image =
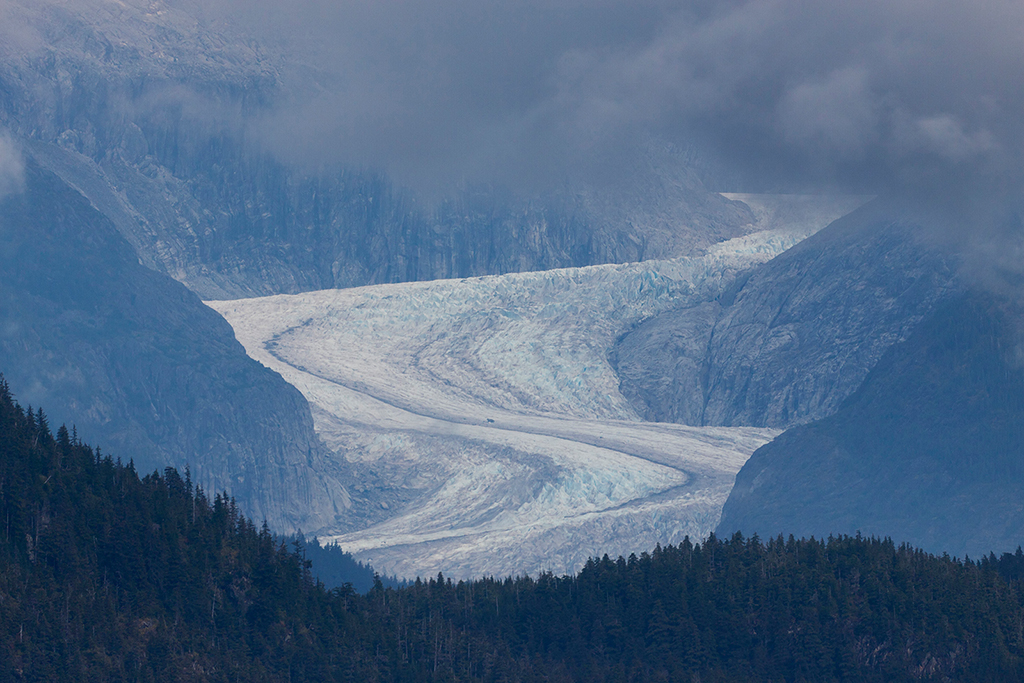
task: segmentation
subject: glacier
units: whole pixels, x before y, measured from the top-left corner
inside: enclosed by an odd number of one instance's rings
[[[408,578],[442,572],[452,577],[574,571],[593,555],[638,552],[688,536],[702,538],[715,528],[738,471],[755,449],[771,440],[779,430],[748,427],[696,427],[643,421],[619,391],[619,380],[606,357],[617,338],[642,321],[667,309],[699,305],[720,295],[740,273],[769,260],[862,202],[849,198],[729,196],[750,205],[757,220],[746,236],[719,243],[692,257],[449,280],[380,285],[206,303],[227,319],[248,353],[299,389],[311,403],[317,434],[352,474],[336,525],[306,531],[341,546],[380,571]]]

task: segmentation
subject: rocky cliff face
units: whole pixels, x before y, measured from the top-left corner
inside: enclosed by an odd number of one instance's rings
[[[277,529],[316,528],[334,520],[348,496],[330,471],[304,398],[279,376],[247,357],[226,322],[178,282],[141,266],[133,250],[109,222],[78,193],[29,159],[23,190],[0,200],[0,367],[22,404],[44,405],[53,423],[76,424],[79,435],[115,457],[132,458],[142,473],[170,465],[190,467],[195,480],[209,491],[229,490],[255,519],[266,519]]]
[[[704,425],[789,427],[831,414],[859,385],[888,347],[904,338],[942,301],[959,287],[950,261],[917,238],[917,220],[901,210],[877,201],[837,221],[780,256],[756,268],[719,299],[693,308],[672,310],[648,320],[620,340],[612,355],[621,380],[622,391],[646,419]]]
[[[718,528],[721,533],[815,535],[862,532],[909,542],[930,551],[977,555],[1012,550],[1024,541],[1024,503],[1020,494],[1024,481],[1024,371],[1021,364],[1020,308],[988,294],[970,293],[944,304],[905,340],[889,349],[860,387],[831,417],[791,429],[756,452],[739,473]]]
[[[653,146],[622,201],[608,203],[601,193],[582,188],[538,198],[522,198],[490,188],[469,188],[428,206],[381,174],[337,168],[312,171],[281,162],[262,148],[252,125],[273,103],[303,95],[281,76],[294,66],[283,52],[258,43],[234,26],[205,21],[185,3],[83,1],[70,5],[48,2],[11,2],[7,14],[9,45],[0,62],[0,125],[33,142],[39,161],[89,198],[113,222],[149,266],[172,275],[208,300],[376,283],[458,277],[673,256],[743,233],[751,218],[745,207],[706,190],[695,175],[673,161],[671,152]]]

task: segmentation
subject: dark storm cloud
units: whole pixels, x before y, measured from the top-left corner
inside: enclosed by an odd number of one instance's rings
[[[302,54],[305,66],[289,76],[320,89],[315,97],[296,87],[296,98],[263,123],[276,149],[297,158],[344,161],[385,168],[418,181],[488,178],[512,182],[604,174],[624,161],[638,140],[652,136],[688,146],[698,142],[763,186],[782,188],[835,184],[869,192],[904,186],[920,189],[938,184],[1018,182],[1024,101],[1024,3],[1003,1],[974,2],[754,0],[747,2],[655,2],[536,0],[516,3],[474,0],[369,2],[232,0],[228,6],[232,16]]]

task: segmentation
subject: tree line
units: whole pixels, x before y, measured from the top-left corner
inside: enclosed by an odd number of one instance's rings
[[[63,426],[54,435],[42,409],[22,409],[0,378],[0,675],[5,680],[160,681],[1003,681],[1024,681],[1024,553],[974,560],[938,557],[887,539],[842,536],[825,540],[734,536],[662,547],[626,558],[593,558],[576,575],[494,578],[455,582],[441,575],[398,586],[376,581],[364,596],[347,583],[330,589],[314,575],[301,543],[288,543],[244,516],[227,493],[208,494],[172,467],[140,477],[131,462],[124,464],[87,445]]]

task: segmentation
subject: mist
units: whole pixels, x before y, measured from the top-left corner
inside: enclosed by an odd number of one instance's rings
[[[1024,4],[989,0],[971,3],[860,0],[844,3],[774,0],[700,2],[531,0],[516,4],[459,0],[372,2],[223,0],[205,11],[237,23],[269,44],[285,45],[297,65],[285,78],[290,94],[254,125],[269,147],[284,158],[310,163],[339,163],[380,168],[413,185],[482,181],[537,188],[571,179],[615,184],[645,140],[665,141],[727,168],[741,187],[712,188],[724,190],[823,191],[956,195],[1015,190],[1020,186],[1024,90]]]
[[[711,189],[739,191],[837,191],[967,200],[982,194],[1012,195],[1021,189],[1024,140],[1024,4],[1004,0],[964,3],[912,0],[823,3],[806,0],[636,0],[525,0],[516,4],[491,0],[289,0],[80,0],[75,4],[51,3],[56,12],[101,16],[143,28],[143,56],[168,33],[153,25],[170,22],[173,29],[223,36],[216,52],[232,70],[246,64],[257,74],[272,74],[279,90],[245,117],[246,136],[286,161],[313,166],[334,165],[380,170],[413,187],[442,190],[467,182],[495,183],[529,191],[579,182],[611,187],[628,180],[638,156],[667,145],[709,171]],[[12,58],[45,44],[31,18],[45,15],[47,3],[11,0],[0,6],[0,50]],[[187,106],[203,119],[203,103],[183,80],[166,97],[188,96]],[[209,113],[217,121],[233,115],[230,107]],[[167,59],[188,60],[172,46]],[[192,73],[176,65],[167,72]]]

